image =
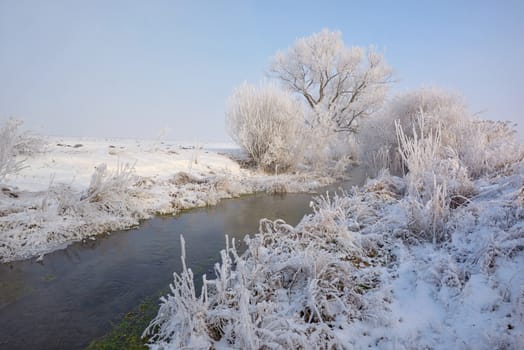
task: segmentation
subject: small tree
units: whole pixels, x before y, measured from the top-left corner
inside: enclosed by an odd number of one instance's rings
[[[269,171],[284,171],[297,165],[301,157],[301,132],[303,121],[303,112],[299,103],[287,92],[273,85],[264,85],[259,87],[245,83],[236,89],[230,98],[226,116],[227,127],[231,136],[253,159],[259,167]]]
[[[382,55],[376,52],[372,47],[367,50],[360,47],[346,47],[344,43],[340,32],[333,32],[325,29],[320,32],[296,41],[294,45],[284,52],[280,52],[274,57],[270,67],[270,72],[283,82],[286,87],[302,96],[313,111],[309,123],[313,127],[325,124],[325,117],[330,121],[332,131],[339,132],[355,132],[359,120],[368,116],[378,109],[385,98],[391,78],[391,69],[386,63]]]

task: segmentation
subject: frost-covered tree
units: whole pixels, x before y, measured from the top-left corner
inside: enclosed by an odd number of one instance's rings
[[[373,47],[366,49],[359,47],[347,47],[344,43],[340,32],[333,32],[325,29],[320,32],[298,40],[287,50],[276,54],[271,63],[270,72],[284,83],[287,88],[303,97],[313,112],[309,114],[308,123],[313,127],[324,127],[327,119],[330,123],[331,130],[339,132],[355,132],[360,119],[367,117],[379,108],[385,98],[391,78],[392,71],[383,58]]]
[[[287,92],[273,85],[266,85],[256,86],[245,83],[236,89],[230,98],[226,116],[227,127],[232,138],[249,154],[259,167],[269,171],[284,171],[295,166],[301,160],[302,139],[303,111],[299,103]]]

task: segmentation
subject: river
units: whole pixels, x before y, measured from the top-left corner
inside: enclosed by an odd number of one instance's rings
[[[239,198],[224,200],[215,206],[189,210],[174,216],[163,216],[144,221],[137,229],[114,232],[83,243],[75,243],[64,249],[46,255],[41,263],[33,259],[4,264],[0,264],[0,349],[82,349],[92,340],[108,332],[122,316],[146,298],[156,294],[171,283],[173,271],[181,271],[180,254],[180,235],[183,234],[186,244],[188,267],[192,268],[197,278],[204,272],[211,270],[214,263],[219,260],[219,251],[225,247],[225,233],[241,242],[244,236],[257,232],[259,218],[282,219],[295,226],[305,214],[310,213],[311,194],[283,194],[277,195],[257,194]],[[362,177],[357,177],[341,185],[346,188],[362,182]]]

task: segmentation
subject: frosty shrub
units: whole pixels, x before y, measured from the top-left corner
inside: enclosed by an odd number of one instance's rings
[[[226,249],[221,252],[221,263],[217,263],[214,270],[216,278],[208,279],[204,274],[202,292],[198,296],[194,283],[193,274],[186,265],[184,243],[182,238],[182,257],[183,269],[181,274],[175,274],[170,296],[164,297],[158,314],[145,333],[152,334],[150,349],[181,348],[208,349],[224,344],[233,349],[340,349],[344,348],[344,340],[338,336],[337,331],[341,325],[354,320],[367,318],[367,292],[378,287],[379,283],[375,267],[385,262],[378,252],[378,246],[374,235],[365,236],[350,230],[346,223],[349,218],[356,226],[352,228],[357,231],[361,225],[371,224],[378,219],[373,210],[365,206],[360,197],[326,197],[317,198],[313,203],[314,215],[307,217],[297,227],[293,227],[280,220],[272,221],[265,219],[260,221],[259,233],[252,238],[246,237],[247,251],[241,256],[226,236]]]
[[[290,94],[273,85],[263,85],[259,87],[245,83],[235,90],[229,101],[226,117],[227,125],[231,136],[254,160],[259,167],[265,170],[274,172],[285,171],[295,166],[300,162],[303,140],[302,135],[303,113],[299,103],[292,98]]]
[[[381,168],[388,168],[395,174],[404,173],[405,165],[399,153],[395,124],[399,125],[402,129],[406,139],[412,139],[415,133],[427,135],[434,134],[439,127],[439,137],[441,146],[453,152],[467,170],[469,176],[476,178],[482,175],[498,171],[521,159],[523,155],[522,148],[515,139],[515,132],[508,123],[480,120],[471,115],[460,96],[435,88],[425,88],[402,94],[392,99],[382,111],[371,119],[367,120],[359,134],[360,154],[360,159],[371,168],[371,172],[376,174]],[[424,117],[423,131],[417,119]]]
[[[0,129],[0,182],[2,182],[8,174],[12,174],[17,172],[24,168],[24,159],[17,159],[16,157],[19,153],[17,148],[21,138],[19,128],[21,123],[13,119],[9,119]]]
[[[440,143],[444,146],[456,147],[458,140],[457,130],[469,124],[470,116],[462,100],[457,96],[435,88],[424,88],[399,95],[392,99],[380,113],[366,121],[359,135],[360,147],[360,159],[371,167],[372,172],[376,172],[382,168],[389,168],[394,174],[401,174],[403,170],[402,160],[398,152],[398,146],[396,130],[396,124],[401,127],[406,138],[412,139],[415,131],[419,136],[422,134],[429,135],[436,132],[436,128],[442,128],[439,132]],[[421,130],[417,120],[422,116],[424,117],[424,130]]]
[[[518,141],[516,137],[516,132],[513,125],[507,122],[474,119],[467,127],[460,130],[460,140],[468,140],[458,144],[456,149],[460,158],[467,167],[471,176],[475,178],[485,175],[504,173],[511,170],[512,166],[518,162],[524,160],[524,148]]]
[[[71,203],[62,200],[61,209],[66,212],[71,211],[78,215],[94,222],[101,222],[105,221],[104,225],[99,225],[98,232],[94,231],[92,234],[114,230],[114,227],[130,227],[138,224],[138,219],[145,218],[149,216],[144,202],[148,197],[137,184],[134,165],[127,164],[117,164],[116,170],[109,171],[107,165],[103,163],[96,167],[91,179],[88,189],[82,195],[79,202],[68,207]],[[101,219],[103,215],[106,219]]]
[[[0,129],[0,182],[2,182],[8,174],[15,173],[23,168],[23,160],[17,160],[15,157],[15,148],[14,150],[16,139],[16,128],[9,122]]]
[[[8,174],[13,174],[24,168],[25,159],[21,157],[30,156],[38,152],[42,152],[45,146],[45,141],[41,138],[21,129],[23,122],[19,120],[11,118],[6,121],[0,129],[0,182],[2,182]]]
[[[402,127],[399,122],[395,123],[399,147],[398,151],[401,157],[403,165],[407,173],[406,177],[408,185],[408,194],[412,196],[417,196],[428,200],[427,193],[433,193],[434,189],[433,183],[442,184],[446,184],[453,193],[460,194],[467,194],[472,186],[466,169],[453,149],[442,145],[442,127],[439,125],[433,129],[429,129],[429,134],[425,134],[426,127],[425,125],[426,119],[424,115],[421,115],[411,129],[411,137],[409,137]]]
[[[134,166],[128,164],[118,165],[114,172],[109,171],[106,164],[103,163],[96,167],[91,179],[89,186],[86,192],[82,197],[81,200],[92,202],[100,202],[112,198],[117,198],[122,194],[131,190],[133,183]]]
[[[476,349],[521,349],[523,336],[524,277],[521,272],[524,253],[523,189],[521,176],[501,176],[475,183],[478,195],[472,197],[468,205],[453,209],[446,205],[449,191],[445,183],[437,183],[435,175],[429,191],[424,190],[422,195],[407,188],[411,179],[392,176],[383,170],[379,177],[370,181],[364,186],[339,195],[316,197],[312,202],[313,213],[306,216],[295,228],[280,220],[261,220],[258,234],[245,238],[246,250],[242,255],[237,251],[235,242],[228,239],[212,277],[203,276],[201,291],[196,290],[193,272],[186,263],[185,245],[182,238],[182,272],[175,273],[170,294],[162,298],[159,312],[146,331],[149,349],[376,349],[414,348],[453,349],[467,344]],[[423,168],[446,157],[437,128],[436,133],[422,136],[415,131],[413,139],[399,135],[408,166]],[[414,209],[411,215],[403,209],[411,205]]]
[[[15,144],[14,149],[16,155],[25,156],[32,156],[36,154],[44,152],[46,149],[47,143],[44,138],[29,131],[22,131],[21,126],[23,125],[23,121],[15,119],[11,119],[9,123],[11,123],[16,130],[16,140]]]
[[[435,243],[446,238],[444,227],[450,213],[450,207],[466,201],[474,192],[474,186],[470,179],[466,168],[451,147],[442,147],[442,126],[438,122],[432,129],[425,126],[426,118],[422,113],[412,127],[410,138],[397,120],[395,123],[400,155],[407,172],[405,176],[407,187],[406,207],[411,217],[410,222],[411,230],[418,234],[420,238],[433,241]],[[429,134],[425,135],[425,130],[429,130]]]

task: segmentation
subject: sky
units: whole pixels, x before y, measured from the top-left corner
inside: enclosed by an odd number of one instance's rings
[[[27,128],[46,135],[168,139],[199,142],[229,140],[225,126],[225,112],[227,100],[234,88],[244,82],[256,83],[266,77],[269,63],[274,54],[291,46],[295,40],[326,28],[341,31],[347,46],[374,46],[384,53],[386,60],[393,68],[396,82],[392,87],[392,94],[422,87],[435,86],[462,94],[471,110],[486,119],[511,120],[519,124],[520,136],[524,135],[524,113],[519,109],[524,93],[524,1],[443,1],[308,1],[196,1],[118,1],[114,0],[56,1],[0,0],[0,122],[12,116],[24,120]]]

